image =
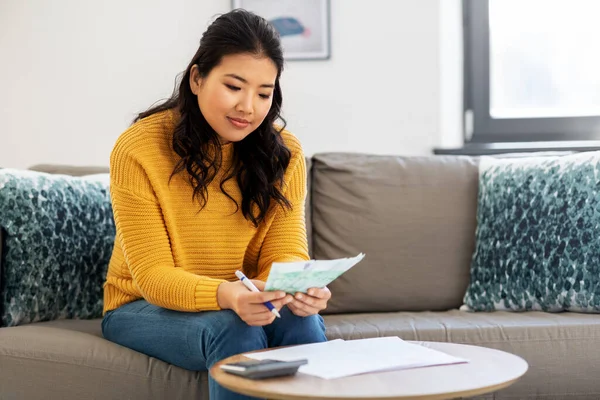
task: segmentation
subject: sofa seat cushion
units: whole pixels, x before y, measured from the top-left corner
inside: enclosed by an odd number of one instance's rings
[[[0,399],[20,398],[30,400],[50,398],[73,399],[129,399],[134,400],[161,399],[208,399],[208,376],[206,372],[193,372],[182,369],[110,342],[102,338],[100,325],[102,320],[68,320],[39,323],[0,329]]]
[[[515,385],[492,395],[494,399],[600,399],[600,381],[595,377],[600,376],[600,318],[596,315],[569,313],[551,314],[539,312],[514,313],[510,312],[474,313],[453,310],[446,312],[411,312],[326,315],[325,319],[328,339],[352,339],[396,335],[406,340],[429,341],[443,341],[478,345],[507,351],[522,357],[529,363],[530,369]],[[72,399],[91,398],[164,399],[208,399],[207,373],[186,371],[102,339],[99,319],[93,320],[60,320],[0,329],[0,398],[24,398],[32,400],[50,398]]]
[[[495,394],[494,399],[532,399],[536,398],[553,399],[600,399],[600,316],[591,314],[530,312],[518,313],[501,311],[488,313],[473,313],[455,310],[444,312],[410,312],[363,314],[325,315],[328,339],[355,339],[396,335],[405,340],[450,342],[477,345],[506,351],[520,356],[528,362],[530,368],[523,378],[509,388]]]

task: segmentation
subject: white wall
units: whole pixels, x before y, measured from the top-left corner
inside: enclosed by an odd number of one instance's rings
[[[0,166],[23,168],[39,163],[55,163],[79,165],[106,165],[114,142],[137,112],[171,93],[176,75],[183,70],[196,50],[201,35],[216,14],[230,10],[230,0],[103,0],[2,0],[0,6]],[[460,39],[459,0],[331,0],[332,58],[327,61],[288,61],[283,77],[284,113],[290,130],[300,138],[307,154],[328,151],[367,152],[381,154],[430,154],[434,146],[460,144],[460,51],[456,44]]]

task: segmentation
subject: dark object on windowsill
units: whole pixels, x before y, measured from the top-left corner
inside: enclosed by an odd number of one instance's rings
[[[462,148],[435,148],[432,152],[436,155],[467,155],[472,156],[489,155],[511,153],[550,152],[572,152],[593,151],[600,150],[600,141],[585,140],[587,141],[567,141],[533,142],[508,142],[486,143],[466,143]]]

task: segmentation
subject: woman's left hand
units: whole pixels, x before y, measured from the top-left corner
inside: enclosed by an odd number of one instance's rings
[[[331,297],[331,291],[326,287],[322,288],[311,288],[305,293],[296,293],[294,300],[287,304],[287,306],[296,316],[304,317],[316,314],[325,309],[328,301]]]

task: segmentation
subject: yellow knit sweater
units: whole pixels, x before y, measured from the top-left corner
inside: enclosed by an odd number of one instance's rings
[[[282,136],[292,155],[281,190],[292,205],[292,210],[284,209],[273,201],[263,221],[256,228],[243,217],[241,210],[237,211],[234,203],[221,192],[219,184],[232,160],[233,144],[222,145],[223,165],[208,188],[208,199],[205,208],[199,212],[199,203],[192,200],[193,189],[183,172],[175,176],[169,184],[169,178],[178,159],[171,146],[171,136],[175,123],[174,113],[168,111],[153,115],[135,123],[119,137],[111,154],[110,163],[110,192],[116,227],[116,238],[104,288],[104,312],[118,308],[122,305],[142,298],[153,304],[170,309],[190,312],[219,309],[216,295],[218,286],[223,282],[237,279],[233,273],[238,269],[258,271],[253,278],[266,280],[272,261],[285,261],[308,260],[305,214],[306,180],[305,160],[299,141],[291,134],[284,131]],[[234,177],[223,186],[241,207],[242,197]]]

